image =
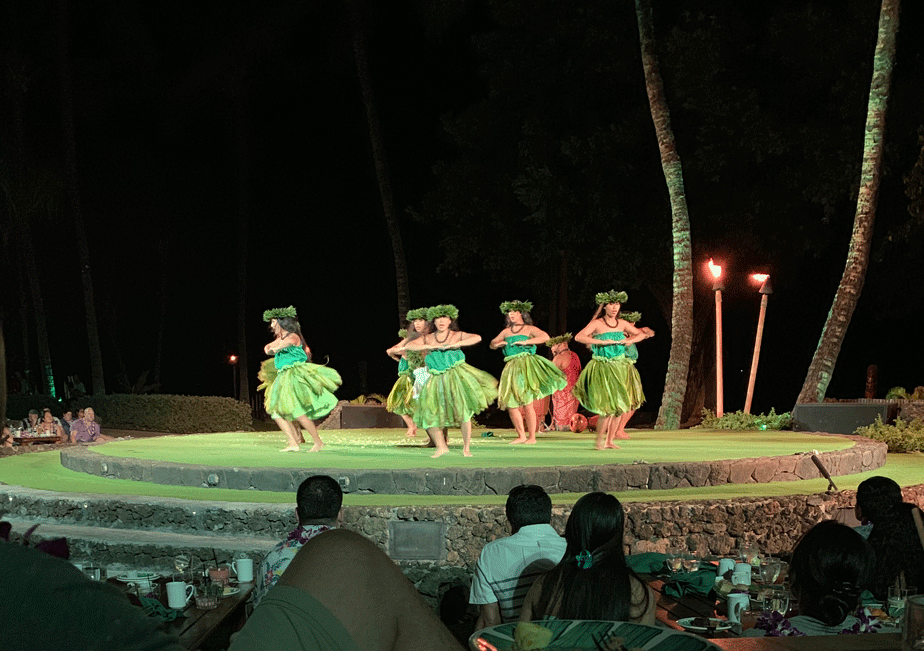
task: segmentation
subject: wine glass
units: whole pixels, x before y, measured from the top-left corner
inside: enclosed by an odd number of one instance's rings
[[[683,568],[685,572],[690,573],[694,572],[698,570],[700,561],[698,557],[692,554],[684,554],[682,558],[682,562]]]
[[[767,584],[771,584],[775,583],[780,573],[781,567],[781,562],[777,559],[768,557],[762,560],[759,568],[759,572],[761,583]]]
[[[186,570],[190,568],[192,562],[188,554],[180,554],[175,556],[173,560],[176,571],[179,575],[180,579],[182,579]]]
[[[669,554],[667,558],[667,563],[669,570],[673,573],[677,573],[682,569],[683,565],[683,559],[681,555],[677,554]]]

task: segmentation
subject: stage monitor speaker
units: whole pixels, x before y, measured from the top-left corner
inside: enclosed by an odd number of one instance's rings
[[[793,410],[793,430],[798,431],[811,431],[844,434],[853,434],[857,428],[870,425],[876,421],[878,415],[885,424],[895,419],[895,403],[881,402],[855,403],[844,402],[797,404]]]
[[[340,429],[402,428],[406,427],[401,417],[386,410],[384,406],[378,405],[345,405],[341,407],[340,418]]]

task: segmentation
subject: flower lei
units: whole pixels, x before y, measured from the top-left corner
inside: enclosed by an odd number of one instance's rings
[[[795,636],[805,636],[806,634],[794,627],[790,621],[779,612],[773,611],[761,614],[756,623],[755,628],[767,631],[766,636],[772,637]],[[865,607],[860,607],[854,614],[858,621],[851,626],[842,629],[839,634],[877,633],[882,626],[881,622],[871,615],[870,611]]]

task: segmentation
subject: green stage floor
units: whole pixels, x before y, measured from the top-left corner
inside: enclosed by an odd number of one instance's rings
[[[592,449],[593,434],[548,433],[535,446],[507,445],[514,435],[508,430],[494,430],[495,437],[482,438],[477,430],[472,444],[473,458],[462,458],[458,430],[450,433],[451,452],[437,460],[429,459],[429,451],[408,443],[403,430],[373,430],[328,430],[321,433],[328,447],[319,453],[279,453],[283,436],[277,432],[239,432],[131,439],[93,447],[102,454],[194,464],[271,467],[338,468],[374,468],[378,469],[590,465],[633,462],[698,461],[784,455],[816,450],[829,451],[853,446],[849,439],[796,432],[744,432],[701,430],[661,431],[631,430],[632,440],[620,442],[622,449],[599,452]],[[293,499],[290,493],[180,487],[98,477],[61,468],[57,451],[22,454],[0,459],[0,481],[10,485],[68,493],[85,493],[241,502],[288,503]],[[769,496],[823,492],[828,482],[819,480],[679,489],[667,491],[634,491],[618,494],[623,501],[726,499],[742,496]],[[345,504],[358,506],[462,504],[489,505],[504,503],[506,496],[346,495]],[[922,455],[889,455],[887,465],[877,471],[834,479],[840,489],[853,489],[866,477],[879,473],[894,478],[901,486],[922,483]],[[581,494],[555,495],[555,503],[573,503]]]

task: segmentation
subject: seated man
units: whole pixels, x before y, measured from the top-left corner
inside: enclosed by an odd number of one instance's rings
[[[360,535],[346,530],[332,530],[316,536],[301,548],[278,583],[265,597],[233,640],[228,651],[464,651],[461,646],[398,568],[381,550]]]
[[[256,577],[256,583],[253,593],[253,603],[256,607],[269,590],[274,586],[302,546],[316,535],[339,527],[342,522],[342,491],[337,481],[327,475],[316,475],[303,480],[296,493],[296,515],[299,526],[288,535],[286,539],[275,546],[263,559]]]
[[[65,436],[70,440],[70,429],[74,422],[73,413],[71,410],[67,410],[63,413],[63,417],[60,422],[60,423],[65,432]]]
[[[37,428],[40,421],[40,415],[37,409],[31,409],[28,413],[27,418],[22,421],[22,430],[34,430]]]
[[[112,441],[113,437],[101,434],[99,424],[95,422],[95,413],[92,407],[86,407],[83,418],[74,422],[71,428],[70,441],[73,443],[86,443],[100,441]]]
[[[520,485],[510,491],[505,508],[512,535],[489,542],[483,549],[475,568],[469,603],[481,605],[480,612],[475,630],[518,619],[524,598],[539,575],[557,565],[566,551],[566,542],[551,525],[551,499],[541,487],[534,485]]]

